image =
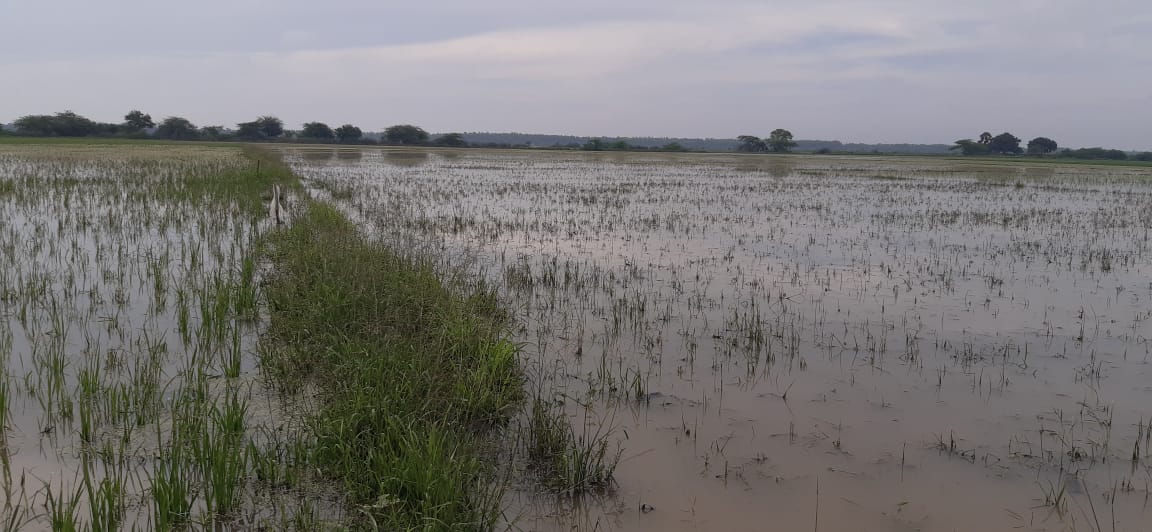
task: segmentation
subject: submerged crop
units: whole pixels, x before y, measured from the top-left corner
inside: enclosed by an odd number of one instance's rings
[[[1148,168],[917,158],[614,154],[518,151],[284,148],[285,158],[315,194],[337,201],[361,229],[406,249],[437,249],[469,263],[512,307],[532,401],[519,416],[527,459],[563,472],[563,453],[550,452],[566,434],[608,435],[606,451],[584,456],[620,457],[608,490],[590,497],[540,497],[534,482],[514,483],[506,496],[522,527],[544,529],[761,528],[763,514],[779,529],[842,528],[997,529],[1021,526],[1050,530],[1108,528],[1140,530],[1152,481],[1146,431],[1150,346],[1148,259],[1152,185]]]
[[[254,159],[240,148],[120,144],[107,146],[47,143],[0,146],[0,339],[4,474],[6,527],[76,529],[166,528],[184,523],[206,525],[241,521],[244,462],[241,449],[246,405],[253,395],[253,350],[259,333],[252,269],[240,267],[254,256],[256,242],[265,227],[261,194],[275,182],[287,182],[288,173],[260,172]],[[224,433],[216,413],[227,412],[231,429]]]

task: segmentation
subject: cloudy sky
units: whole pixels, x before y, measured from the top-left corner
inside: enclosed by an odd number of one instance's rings
[[[508,131],[594,135],[731,137],[788,128],[799,138],[870,142],[947,142],[988,132],[1010,131],[1020,137],[1050,136],[1065,146],[1098,146],[1152,150],[1152,4],[1146,0],[801,0],[781,1],[693,0],[487,0],[387,1],[245,0],[177,2],[151,0],[0,0],[0,121],[70,109],[101,121],[120,121],[128,110],[138,108],[158,118],[179,114],[200,125],[230,125],[265,114],[279,115],[291,128],[312,120],[376,130],[398,123],[413,123],[432,131]]]

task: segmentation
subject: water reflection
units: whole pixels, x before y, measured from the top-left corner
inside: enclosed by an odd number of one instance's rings
[[[428,162],[429,156],[428,152],[423,150],[417,151],[409,151],[385,150],[383,153],[385,162],[391,165],[401,167],[418,167]]]
[[[300,152],[303,159],[314,162],[327,161],[335,158],[336,150],[328,149],[302,149]]]
[[[363,151],[358,148],[351,148],[347,149],[341,149],[336,152],[336,158],[341,161],[354,162],[360,161],[363,157]]]
[[[745,157],[736,168],[741,171],[754,172],[765,172],[773,178],[785,178],[793,174],[797,165],[795,158],[791,156],[769,156],[756,155]]]
[[[1056,174],[1055,166],[1030,166],[1021,168],[1023,176],[1027,178],[1044,179],[1052,179]]]

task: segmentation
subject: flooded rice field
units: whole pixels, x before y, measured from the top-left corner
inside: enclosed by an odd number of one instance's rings
[[[586,496],[544,495],[528,481],[506,494],[514,526],[527,530],[1144,530],[1152,529],[1152,430],[1152,260],[1152,168],[972,162],[948,159],[737,155],[665,155],[556,152],[284,148],[285,159],[316,193],[339,203],[368,231],[399,242],[448,250],[495,283],[517,316],[522,354],[533,396],[564,408],[580,436],[607,444],[606,460],[617,460],[612,486]]]
[[[61,145],[0,145],[0,379],[0,441],[4,500],[0,530],[88,530],[161,529],[255,523],[276,513],[252,503],[257,483],[247,481],[249,464],[262,457],[250,443],[261,441],[270,408],[252,377],[259,328],[254,241],[268,224],[259,191],[271,186],[239,148],[139,145],[95,146]]]

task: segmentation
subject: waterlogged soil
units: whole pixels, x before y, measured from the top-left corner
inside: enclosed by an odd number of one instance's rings
[[[86,526],[156,526],[152,511],[153,477],[172,424],[172,413],[188,382],[200,379],[208,401],[232,389],[246,401],[261,389],[253,374],[258,322],[237,316],[231,290],[255,237],[270,222],[239,207],[235,192],[216,182],[221,175],[245,169],[251,164],[238,149],[171,146],[0,145],[0,368],[0,439],[5,527],[28,530],[58,528],[73,520]],[[99,493],[112,520],[100,525],[92,522]],[[193,495],[193,520],[198,519],[204,504]],[[249,414],[261,413],[264,403],[254,400]]]
[[[475,271],[496,284],[516,313],[531,392],[565,404],[578,433],[609,429],[609,449],[621,453],[612,490],[577,498],[548,495],[527,477],[508,493],[509,518],[526,530],[1149,530],[1152,459],[1147,428],[1152,418],[1152,260],[1152,168],[910,158],[435,150],[287,148],[283,155],[310,185],[346,207],[371,234],[471,254]]]

